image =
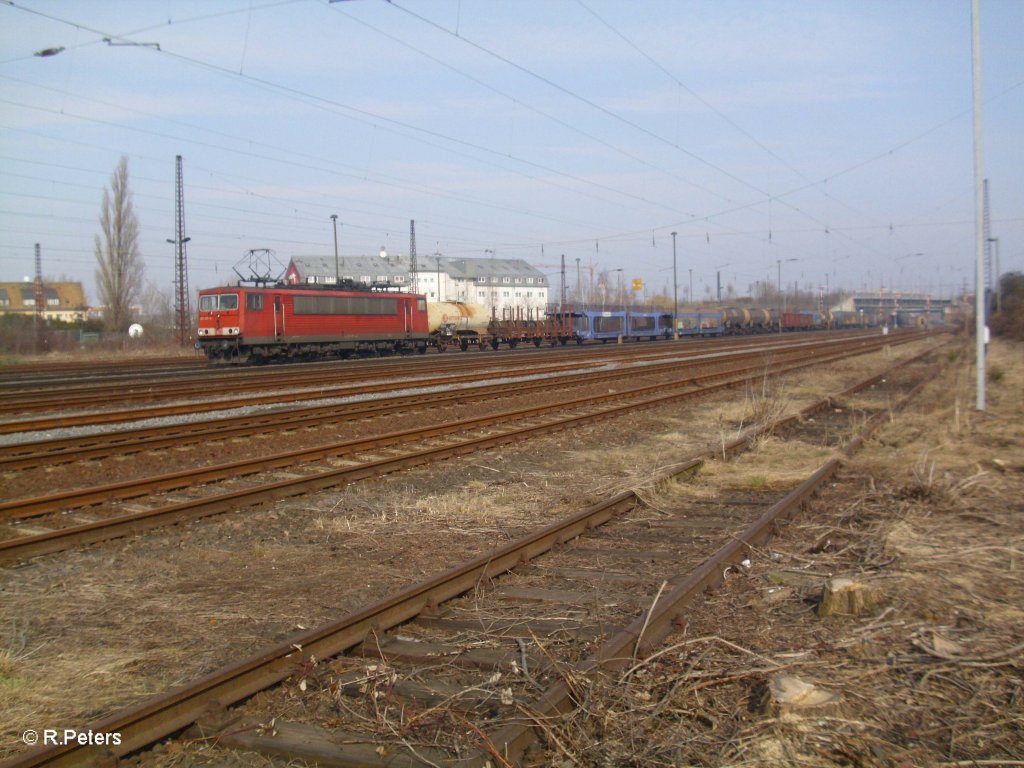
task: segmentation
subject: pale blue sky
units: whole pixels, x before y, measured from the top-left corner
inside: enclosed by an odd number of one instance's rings
[[[419,253],[525,258],[553,276],[563,253],[574,285],[577,263],[645,279],[650,291],[671,290],[672,232],[676,230],[680,296],[687,290],[690,268],[698,298],[714,285],[716,268],[742,294],[754,280],[775,280],[780,259],[783,282],[805,286],[886,287],[947,293],[973,281],[974,229],[970,8],[968,0],[809,2],[719,2],[576,0],[371,0],[60,2],[21,0],[0,6],[0,281],[32,275],[34,243],[41,243],[45,275],[82,280],[95,300],[93,244],[102,191],[121,155],[127,155],[148,280],[170,287],[173,266],[175,155],[183,155],[190,287],[193,291],[229,280],[232,266],[249,248],[272,248],[283,264],[293,255],[334,254],[330,214],[338,214],[341,254],[408,252],[409,220],[415,218]],[[990,179],[991,235],[999,238],[1003,270],[1024,268],[1024,1],[981,0],[986,177]],[[65,51],[44,59],[33,52],[63,46]]]

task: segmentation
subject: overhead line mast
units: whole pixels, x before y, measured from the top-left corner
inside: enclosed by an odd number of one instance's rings
[[[45,296],[42,277],[41,254],[41,244],[35,243],[35,252],[34,309],[33,317],[35,353],[43,352],[43,343],[45,323]]]
[[[189,341],[191,328],[191,317],[187,270],[187,262],[185,245],[190,238],[185,237],[182,155],[176,155],[176,197],[175,220],[175,238],[166,240],[175,246],[175,310],[178,341],[183,347]]]
[[[410,219],[410,238],[409,255],[410,265],[411,293],[418,293],[418,268],[416,247],[415,226],[415,221]],[[437,297],[440,298],[440,293]]]

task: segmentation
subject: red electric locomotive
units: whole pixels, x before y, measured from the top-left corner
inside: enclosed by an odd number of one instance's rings
[[[316,285],[277,285],[237,286],[207,289],[199,292],[197,347],[203,350],[211,362],[239,363],[249,361],[309,359],[330,355],[345,357],[426,352],[429,338],[426,297],[413,294],[355,289],[345,290]]]

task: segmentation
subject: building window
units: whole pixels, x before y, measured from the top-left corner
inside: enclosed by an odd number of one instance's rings
[[[483,276],[477,276],[476,280],[478,284],[482,284],[486,282],[486,278]]]
[[[506,284],[511,283],[511,277],[506,276],[502,278],[502,282]]]
[[[478,294],[478,298],[482,299],[486,298],[486,292],[484,291],[479,291]]]
[[[504,299],[509,297],[509,291],[503,291],[502,295]]]

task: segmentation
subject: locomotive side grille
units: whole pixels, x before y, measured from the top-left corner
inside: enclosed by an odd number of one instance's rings
[[[396,298],[376,297],[313,295],[294,296],[294,314],[299,315],[364,315],[395,316],[398,312],[398,303]]]

